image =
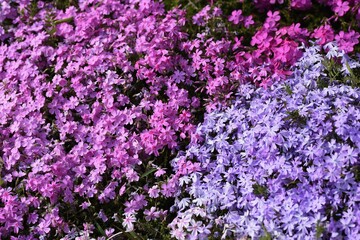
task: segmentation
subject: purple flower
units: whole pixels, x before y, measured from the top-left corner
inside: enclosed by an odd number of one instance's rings
[[[180,177],[181,191],[179,190],[174,209],[178,209],[177,216],[169,226],[173,231],[180,230],[188,239],[198,234],[197,229],[201,223],[223,228],[223,236],[235,237],[246,236],[254,238],[268,235],[278,238],[290,238],[313,239],[321,231],[323,238],[339,235],[348,237],[358,233],[356,212],[360,209],[354,205],[359,184],[353,172],[358,168],[355,159],[360,157],[357,143],[351,140],[352,133],[360,134],[360,125],[357,120],[360,110],[357,105],[359,98],[358,88],[354,88],[338,81],[327,82],[325,86],[319,85],[319,80],[328,81],[326,67],[322,63],[338,58],[341,66],[340,59],[349,57],[338,51],[334,45],[327,45],[334,56],[330,58],[320,54],[320,48],[316,46],[306,49],[303,57],[295,64],[294,73],[285,83],[277,83],[266,89],[256,89],[249,91],[253,86],[240,85],[237,97],[232,106],[224,110],[220,109],[207,114],[202,124],[198,127],[197,132],[201,137],[201,141],[191,143],[187,150],[172,161],[176,169],[183,165],[187,160],[201,164],[197,172]],[[202,157],[202,152],[210,152],[206,157]],[[347,72],[342,70],[341,75],[347,76]],[[355,207],[354,211],[350,211],[349,207]]]

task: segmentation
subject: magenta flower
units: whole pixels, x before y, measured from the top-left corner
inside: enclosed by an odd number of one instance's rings
[[[235,10],[235,12],[234,10],[228,20],[234,24],[238,24],[242,22],[244,19],[244,17],[242,15],[242,10]]]
[[[334,12],[338,14],[341,18],[341,16],[345,15],[346,12],[349,11],[350,7],[349,6],[349,2],[340,0],[336,0],[336,3],[334,7]]]
[[[316,29],[315,29],[313,34],[311,35],[317,39],[317,43],[321,45],[324,45],[325,43],[333,41],[335,36],[334,37],[334,32],[330,25],[323,25]]]
[[[353,30],[352,30],[348,32],[341,31],[335,36],[335,40],[338,42],[339,46],[339,48],[343,50],[347,53],[352,51],[354,50],[354,46],[359,43],[359,40],[360,34],[356,32]]]

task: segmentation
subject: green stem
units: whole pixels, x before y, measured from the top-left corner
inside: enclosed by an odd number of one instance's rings
[[[72,17],[70,17],[68,18],[56,20],[54,21],[54,25],[57,25],[63,23],[68,23],[72,22],[74,18]]]

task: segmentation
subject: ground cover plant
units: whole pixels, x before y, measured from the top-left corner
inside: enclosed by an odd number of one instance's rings
[[[293,76],[285,82],[275,84],[266,90],[247,84],[240,87],[236,101],[227,109],[206,114],[204,122],[196,129],[202,140],[197,143],[191,144],[186,152],[180,154],[174,161],[175,168],[181,167],[184,161],[191,160],[199,164],[198,171],[180,178],[181,191],[175,205],[178,215],[170,225],[172,229],[172,235],[178,239],[203,239],[208,237],[237,238],[247,237],[266,239],[358,239],[360,235],[359,222],[359,191],[360,184],[359,173],[359,141],[360,121],[359,90],[360,78],[359,73],[355,74],[353,68],[359,69],[360,63],[349,59],[346,55],[339,53],[336,46],[330,44],[326,45],[328,52],[326,56],[319,54],[320,46],[309,47],[295,67]],[[328,65],[324,62],[338,65],[337,72],[329,72]]]
[[[168,239],[185,237],[177,220],[178,199],[186,193],[182,181],[190,174],[198,175],[203,169],[201,160],[183,159],[173,166],[169,163],[182,151],[193,148],[201,138],[196,126],[204,120],[204,114],[226,109],[253,88],[271,89],[279,82],[291,85],[297,73],[294,67],[308,46],[314,43],[320,48],[333,43],[338,47],[337,60],[358,52],[359,40],[360,7],[357,1],[326,0],[312,1],[181,1],[127,0],[44,0],[0,0],[0,235],[0,239],[104,239],[120,232],[123,239]],[[330,57],[328,62],[317,62],[330,79],[322,78],[321,86],[341,80],[356,84],[356,70],[351,71]],[[218,236],[208,228],[190,234],[192,238],[219,237],[228,229],[219,223]],[[329,231],[350,236],[355,230],[344,230],[335,224]],[[257,231],[240,233],[255,238],[264,234],[256,227]],[[282,236],[282,225],[275,225],[272,237]],[[356,64],[349,61],[349,68],[357,68]],[[355,119],[350,127],[356,130]],[[263,191],[263,185],[259,185],[259,192]]]

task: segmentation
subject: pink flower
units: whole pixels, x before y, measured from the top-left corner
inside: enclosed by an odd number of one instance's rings
[[[135,218],[134,214],[130,213],[125,213],[125,219],[124,217],[122,225],[125,229],[126,227],[126,232],[130,232],[133,231],[134,227],[134,223],[136,220],[136,216]]]
[[[103,220],[101,221],[106,222],[108,219],[106,215],[103,210],[102,208],[99,213],[98,212],[98,216]]]
[[[334,32],[330,25],[324,25],[314,30],[314,32],[312,35],[312,37],[314,37],[317,39],[317,43],[321,45],[323,45],[334,40]]]
[[[155,174],[155,177],[159,177],[165,174],[167,172],[161,168],[157,168],[159,169],[155,172],[154,176]]]
[[[311,0],[292,0],[291,3],[291,7],[295,9],[304,10],[311,8],[312,4]]]
[[[260,48],[269,48],[271,44],[271,40],[274,38],[269,35],[268,31],[264,30],[260,30],[252,37],[251,44],[252,46],[257,45],[259,45]]]
[[[91,203],[87,202],[83,202],[80,206],[82,209],[87,209],[90,205],[91,207]]]
[[[183,230],[181,229],[172,229],[170,233],[172,237],[173,237],[180,240],[184,240],[186,235],[185,234]]]
[[[157,198],[159,196],[160,190],[159,191],[158,186],[155,186],[151,187],[148,191],[149,197],[153,198]]]
[[[123,171],[125,171],[125,174],[129,182],[131,182],[138,181],[139,179],[139,177],[137,173],[131,168],[127,168]]]
[[[350,9],[349,4],[347,1],[342,2],[341,0],[337,0],[336,3],[335,7],[334,8],[334,12],[336,13],[340,16],[346,15],[344,14]]]
[[[147,208],[144,212],[146,222],[147,221],[153,220],[159,217],[159,212],[156,211],[156,207],[151,207],[149,211]]]
[[[354,46],[359,43],[359,39],[360,35],[359,33],[353,30],[352,30],[348,32],[340,31],[338,35],[335,36],[335,39],[339,45],[339,48],[347,53],[352,51],[354,50]]]
[[[242,10],[234,10],[229,18],[229,21],[233,23],[234,24],[238,24],[243,21],[244,17],[242,15]]]
[[[204,7],[200,12],[193,16],[193,23],[197,25],[204,26],[205,26],[207,22],[211,17],[211,12],[210,14],[211,7],[208,5]]]
[[[37,231],[42,235],[44,235],[50,232],[51,229],[50,228],[51,220],[48,218],[44,219],[42,219],[38,225],[37,227]]]
[[[267,21],[272,21],[276,22],[280,21],[281,17],[280,16],[280,12],[278,11],[273,12],[269,11],[267,14],[268,18],[267,17]]]
[[[125,193],[126,189],[126,188],[125,184],[121,186],[119,191],[119,195],[121,196]]]
[[[248,28],[255,23],[253,19],[252,15],[245,17],[244,24],[245,28]]]
[[[175,83],[179,83],[184,81],[185,79],[185,73],[181,71],[177,70],[176,70],[173,75],[172,78],[175,82]]]
[[[30,224],[33,224],[37,222],[38,218],[38,214],[34,213],[30,213],[32,214],[29,214],[27,222]]]
[[[105,233],[107,237],[111,237],[113,234],[115,230],[114,228],[109,228],[105,230]]]

